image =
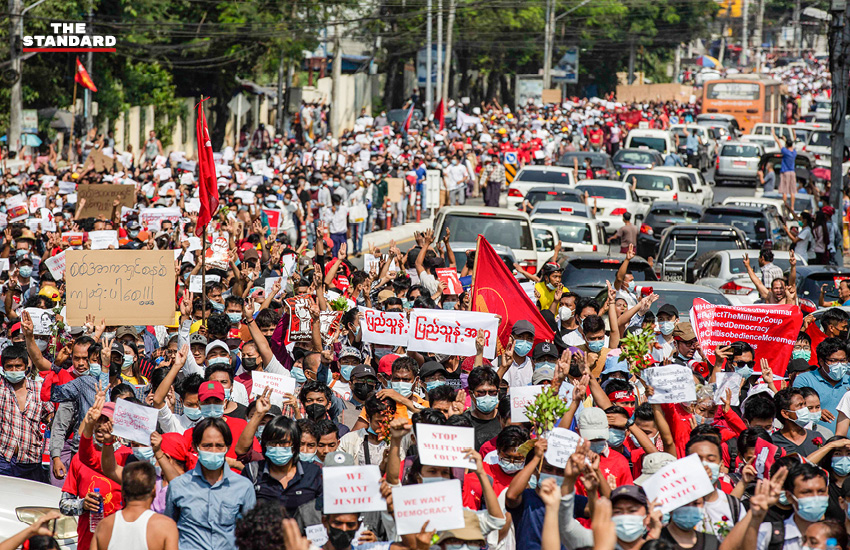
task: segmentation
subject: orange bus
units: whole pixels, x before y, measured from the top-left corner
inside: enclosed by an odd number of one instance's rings
[[[784,123],[780,87],[781,83],[775,80],[748,78],[742,74],[735,78],[719,79],[706,81],[703,86],[702,113],[728,114],[734,116],[743,132],[748,134],[755,124],[760,122],[769,123]]]

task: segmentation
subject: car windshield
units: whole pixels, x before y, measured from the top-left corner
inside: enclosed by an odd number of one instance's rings
[[[747,274],[743,258],[730,258],[729,263],[729,269],[731,274]],[[790,269],[790,262],[788,258],[778,258],[774,257],[773,264],[779,267],[784,271]],[[750,266],[757,266],[757,257],[752,257],[750,260]]]
[[[725,157],[747,157],[751,158],[760,156],[760,152],[758,147],[754,145],[723,145],[720,156]]]
[[[654,156],[649,152],[637,151],[629,151],[621,150],[616,153],[613,158],[614,162],[630,165],[647,164],[647,165],[652,164],[655,160]]]
[[[552,203],[542,202],[536,204],[532,215],[543,214],[565,214],[590,218],[590,213],[585,205],[581,203],[571,203],[567,205],[551,202]]]
[[[839,281],[843,278],[850,277],[850,271],[837,273],[831,272],[816,272],[808,274],[799,286],[798,291],[798,296],[811,300],[818,304],[821,288],[825,284],[825,289],[824,302],[836,301],[839,299],[838,292],[835,282],[837,277]]]
[[[544,224],[551,227],[556,230],[561,240],[570,243],[583,243],[592,244],[592,228],[589,224],[585,223],[569,221],[563,221],[551,219],[535,219],[534,223]]]
[[[583,204],[582,198],[574,192],[541,191],[532,190],[526,193],[525,200],[529,202],[532,206],[540,202],[546,202],[557,201]]]
[[[583,260],[577,259],[567,263],[564,269],[562,280],[564,286],[589,285],[598,284],[604,287],[606,281],[615,280],[619,266],[621,262],[615,259],[607,260]],[[629,266],[629,272],[633,274],[636,281],[642,281],[653,280],[652,270],[647,264],[631,262]]]
[[[455,241],[476,242],[479,234],[483,235],[491,244],[499,244],[513,249],[526,250],[534,250],[531,231],[529,222],[523,218],[485,216],[473,214],[466,215],[458,213],[446,215],[439,239],[444,237],[447,227],[450,231],[451,239]]]
[[[693,257],[694,260],[708,252],[722,250],[735,249],[739,248],[734,237],[715,235],[700,235],[698,240],[696,253]],[[679,234],[679,242],[686,242],[687,246],[677,246],[675,251],[670,259],[680,260],[684,260],[690,257],[693,253],[693,247],[694,237],[692,232],[685,234]],[[673,240],[671,235],[667,240],[664,249],[659,255],[662,260],[666,260],[673,250]]]
[[[665,227],[677,224],[687,224],[698,223],[700,218],[700,212],[684,211],[665,208],[651,209],[646,218],[645,223],[654,228]]]
[[[661,138],[642,136],[632,136],[629,141],[629,147],[635,147],[635,148],[643,146],[653,149],[662,153],[666,151],[666,139]]]
[[[673,178],[668,176],[661,175],[648,172],[640,173],[630,174],[627,179],[628,184],[636,181],[636,190],[655,191],[673,191]]]
[[[754,212],[750,213],[739,211],[732,212],[720,211],[708,211],[702,217],[700,222],[707,223],[714,223],[732,226],[742,230],[749,238],[756,239],[764,239],[767,231],[764,220],[764,214],[761,212]]]
[[[591,166],[595,168],[602,168],[606,166],[606,160],[604,156],[598,154],[576,153],[566,153],[561,158],[559,164],[568,167],[574,167],[575,159],[578,161],[579,166],[582,166],[585,158],[591,158]]]
[[[584,184],[578,186],[575,188],[583,192],[586,190],[591,198],[596,198],[620,200],[626,200],[627,198],[626,190],[618,187],[599,186]]]
[[[569,184],[571,183],[568,171],[553,171],[531,170],[521,170],[517,175],[514,181],[554,184]]]
[[[554,250],[554,239],[551,233],[545,229],[541,228],[533,228],[534,236],[538,252],[548,252]]]
[[[831,145],[831,141],[829,133],[830,132],[816,131],[811,133],[807,146],[828,147]]]

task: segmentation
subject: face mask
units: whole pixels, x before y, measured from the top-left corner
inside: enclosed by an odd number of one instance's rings
[[[636,282],[633,280],[626,284],[629,290],[629,291],[633,293],[635,291],[636,287]]]
[[[841,457],[833,457],[831,460],[832,469],[833,469],[835,473],[841,476],[846,476],[850,471],[850,457],[846,456]]]
[[[266,458],[276,465],[284,465],[290,462],[294,454],[291,447],[267,447],[265,454]]]
[[[232,389],[230,388],[226,388],[225,390],[224,388],[225,400],[229,401],[230,400],[231,400],[232,393]]]
[[[686,531],[691,530],[702,520],[703,514],[701,508],[692,506],[685,506],[672,511],[671,516],[671,520],[681,529]]]
[[[404,397],[408,397],[412,394],[413,383],[409,382],[392,382],[391,385],[392,389],[399,393]]]
[[[486,395],[487,396],[477,397],[475,399],[476,408],[481,412],[486,414],[491,413],[495,409],[498,404],[498,397],[494,396]]]
[[[32,274],[33,269],[32,266],[20,266],[19,270],[19,274],[24,278],[29,278]]]
[[[232,312],[227,314],[231,324],[234,324],[239,323],[243,316],[239,313]]]
[[[554,479],[559,487],[563,484],[563,476],[555,475],[541,472],[539,476],[538,484],[542,482],[547,479]]]
[[[413,303],[412,301],[408,300],[402,300],[404,309],[409,309],[412,307]]]
[[[747,380],[753,374],[753,370],[751,367],[747,366],[746,367],[740,368],[736,368],[735,370],[736,374],[740,375],[744,380]]]
[[[803,359],[808,362],[811,357],[811,350],[801,349],[792,351],[792,359]]]
[[[198,454],[198,460],[205,469],[212,470],[220,469],[224,465],[226,453],[222,452],[218,453],[217,452],[199,451]]]
[[[128,237],[132,238],[130,239],[134,239],[138,236],[139,232],[138,230],[129,230],[128,232],[127,230]]]
[[[255,370],[257,366],[257,358],[253,357],[244,357],[242,360],[242,365],[246,370],[251,371]]]
[[[828,505],[828,496],[814,496],[812,497],[804,497],[797,499],[797,514],[803,519],[810,522],[814,522],[818,521],[823,517]]]
[[[436,381],[427,382],[426,385],[426,391],[429,392],[434,389],[440,386],[445,385],[446,382],[443,380],[434,380]]]
[[[183,411],[185,415],[189,420],[193,421],[197,421],[203,416],[201,410],[198,408],[188,407],[184,407]]]
[[[547,282],[546,285],[547,289],[551,291],[555,290],[555,285],[552,284]]]
[[[603,454],[606,449],[608,444],[606,440],[591,440],[589,446],[591,451],[597,454]]]
[[[222,312],[224,309],[224,304],[215,301],[211,301],[212,308],[217,312]]]
[[[568,321],[573,315],[573,310],[566,306],[559,306],[559,316],[561,321],[564,322]]]
[[[299,452],[299,460],[305,462],[310,462],[314,461],[317,453],[316,452],[310,453]]]
[[[28,254],[28,250],[24,249],[17,249],[15,255],[16,255],[16,259],[20,259]]]
[[[503,472],[508,475],[513,475],[521,470],[525,466],[522,464],[514,463],[500,458],[498,463]]]
[[[340,371],[341,375],[344,380],[349,381],[350,379],[351,373],[356,365],[341,365],[340,367]]]
[[[711,473],[710,477],[713,484],[717,482],[720,472],[720,465],[712,462],[702,461],[703,466],[708,467]]]
[[[308,418],[315,421],[321,419],[325,418],[327,415],[327,408],[321,404],[313,403],[305,407],[305,413]]]
[[[154,450],[150,447],[133,447],[133,455],[140,461],[147,461],[152,463],[155,462],[154,457]]]
[[[604,339],[602,340],[598,340],[588,341],[587,344],[588,348],[591,352],[598,353],[603,349],[604,345]]]
[[[368,434],[375,436],[378,436],[377,432],[370,426],[366,428],[366,430]]]
[[[793,421],[797,424],[802,427],[807,425],[812,422],[820,420],[821,415],[817,413],[812,413],[805,407],[793,412],[796,412],[797,418]]]
[[[836,364],[829,366],[829,375],[833,380],[840,381],[850,368],[850,364],[846,363],[836,363]]]
[[[205,418],[221,418],[223,414],[224,404],[201,404],[200,409],[201,415]]]
[[[644,525],[644,517],[635,515],[619,515],[612,518],[616,529],[617,538],[625,542],[632,542],[636,540],[645,533],[646,529]]]
[[[134,358],[133,356],[129,354],[124,354],[123,359],[122,368],[126,369],[132,366],[134,362]]]
[[[781,505],[785,506],[789,506],[790,504],[787,498],[785,491],[781,491],[778,500]]]
[[[356,533],[356,530],[345,531],[334,527],[328,527],[327,531],[328,535],[328,540],[335,549],[346,549],[350,547]]]
[[[112,332],[104,332],[102,335],[104,339],[111,340],[115,338],[115,333],[114,331]]]
[[[660,332],[664,335],[670,335],[673,331],[675,327],[675,323],[672,321],[659,322],[659,328]]]
[[[4,371],[3,375],[9,383],[14,384],[21,382],[26,376],[26,371]]]
[[[352,391],[354,396],[361,402],[363,402],[367,399],[371,392],[371,386],[364,383],[358,383],[354,385]]]
[[[43,352],[47,349],[48,343],[47,341],[40,339],[36,339],[36,344],[38,348],[41,352]]]
[[[457,302],[453,301],[450,301],[448,302],[443,302],[442,307],[443,310],[454,310]]]
[[[421,476],[422,482],[423,484],[439,482],[444,481],[446,481],[446,479],[440,476],[438,477],[431,477]]]
[[[102,373],[102,368],[100,364],[96,363],[90,363],[89,365],[89,369],[88,373],[93,376],[95,377],[99,377]]]
[[[516,340],[514,348],[514,352],[517,356],[524,357],[530,352],[533,346],[533,343],[525,340]]]
[[[230,366],[230,361],[229,357],[215,357],[207,360],[207,364],[211,367],[217,365],[223,365]]]
[[[298,384],[303,384],[307,379],[304,373],[303,368],[299,367],[293,367],[290,372],[293,377]]]
[[[625,430],[614,428],[609,428],[608,445],[612,447],[618,447],[624,442],[625,438]]]

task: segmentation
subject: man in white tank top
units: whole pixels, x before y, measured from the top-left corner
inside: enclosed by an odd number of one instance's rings
[[[91,550],[178,550],[178,532],[176,523],[169,517],[153,512],[150,508],[155,496],[156,473],[154,467],[148,462],[137,461],[129,464],[122,469],[122,494],[124,505],[123,509],[103,519],[97,526]]]

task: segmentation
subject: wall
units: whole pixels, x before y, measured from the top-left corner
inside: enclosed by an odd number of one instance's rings
[[[691,95],[694,94],[694,87],[672,83],[663,84],[618,85],[616,92],[617,101],[624,102],[672,101],[674,100],[687,103]]]

